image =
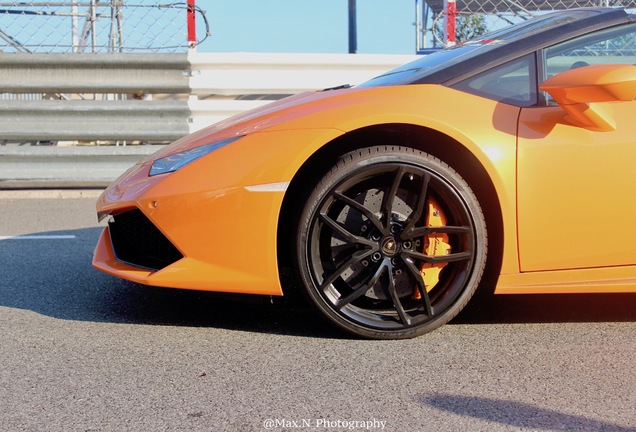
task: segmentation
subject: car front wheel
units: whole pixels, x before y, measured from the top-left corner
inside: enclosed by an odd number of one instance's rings
[[[465,306],[475,291],[484,271],[487,253],[487,233],[483,214],[474,193],[458,173],[437,158],[420,151],[404,147],[376,146],[357,150],[342,157],[318,183],[302,210],[296,233],[297,271],[309,298],[323,315],[338,326],[358,336],[377,339],[402,339],[424,334],[448,322]]]

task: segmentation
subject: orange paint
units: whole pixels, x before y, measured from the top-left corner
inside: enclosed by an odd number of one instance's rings
[[[106,190],[97,204],[97,211],[111,215],[138,208],[185,257],[158,271],[143,269],[116,260],[106,227],[95,249],[94,266],[112,275],[149,285],[254,294],[281,295],[277,258],[277,230],[285,190],[303,164],[323,146],[352,131],[379,124],[400,124],[436,130],[470,151],[491,180],[498,198],[504,239],[501,272],[496,292],[513,293],[636,292],[636,224],[632,223],[636,208],[631,189],[636,182],[634,132],[636,66],[610,66],[603,68],[582,68],[557,75],[542,86],[561,106],[520,108],[436,85],[416,85],[350,89],[293,96],[223,122],[176,142],[132,169]],[[174,172],[148,177],[152,160],[235,136],[244,137]]]

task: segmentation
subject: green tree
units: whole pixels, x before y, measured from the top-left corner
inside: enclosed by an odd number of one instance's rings
[[[468,15],[458,15],[456,18],[456,43],[465,42],[474,39],[488,32],[488,26],[487,28],[485,17],[479,14],[472,14]],[[435,25],[434,30],[438,40],[443,41],[444,30],[442,23],[438,21]]]

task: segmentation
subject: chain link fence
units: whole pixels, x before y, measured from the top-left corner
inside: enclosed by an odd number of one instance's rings
[[[124,0],[50,1],[35,2],[0,2],[0,52],[75,53],[120,53],[131,52],[164,53],[185,52],[188,48],[200,43],[210,35],[209,25],[204,11],[190,1],[178,1],[167,3],[145,0],[128,1]]]
[[[631,9],[636,8],[636,0],[473,0],[456,0],[454,5],[456,22],[455,23],[455,41],[459,43],[475,38],[485,33],[532,18],[538,15],[554,11],[585,7],[613,7]],[[446,1],[442,0],[426,0],[421,13],[417,18],[420,22],[427,24],[421,26],[421,33],[418,37],[417,46],[418,50],[441,47],[448,45],[448,35],[445,35],[445,28],[447,17]]]

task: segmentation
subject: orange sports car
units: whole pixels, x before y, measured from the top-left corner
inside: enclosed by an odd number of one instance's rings
[[[104,192],[97,205],[99,219],[109,219],[96,247],[93,265],[104,272],[145,285],[278,296],[283,294],[279,269],[293,267],[300,288],[327,319],[357,336],[382,339],[413,337],[431,331],[453,318],[480,287],[500,293],[587,293],[636,291],[636,200],[628,198],[636,181],[636,18],[619,9],[593,8],[551,13],[489,34],[481,39],[427,55],[356,87],[347,86],[296,95],[226,120],[173,143],[130,169]]]

